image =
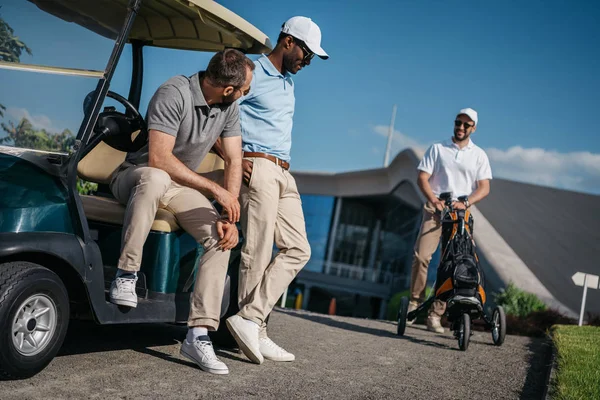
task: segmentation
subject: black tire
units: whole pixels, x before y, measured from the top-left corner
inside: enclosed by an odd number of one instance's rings
[[[62,346],[69,322],[69,302],[67,290],[59,277],[48,269],[30,262],[8,262],[0,265],[0,377],[4,379],[31,377],[45,368],[52,360]],[[21,318],[26,324],[20,323],[17,318]]]
[[[471,323],[470,314],[464,313],[461,318],[459,322],[459,327],[458,342],[460,350],[465,351],[468,349],[471,332]]]
[[[400,302],[397,320],[398,321],[397,326],[397,336],[403,336],[405,331],[406,325],[406,320],[408,311],[408,307],[409,301],[407,297],[401,297]]]
[[[502,306],[496,306],[493,311],[492,316],[492,336],[493,342],[496,346],[500,346],[504,343],[506,332],[506,318],[505,313]]]

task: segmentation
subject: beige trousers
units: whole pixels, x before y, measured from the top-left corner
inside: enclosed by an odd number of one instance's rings
[[[414,258],[412,266],[411,281],[411,285],[410,289],[412,302],[421,303],[425,300],[425,293],[428,267],[433,254],[439,245],[442,228],[440,221],[440,217],[435,213],[435,208],[431,203],[427,202],[424,206],[422,223],[414,249]],[[429,311],[429,315],[441,317],[445,311],[446,305],[444,301],[435,300]]]
[[[117,267],[127,271],[139,271],[141,263],[143,246],[152,226],[158,207],[166,209],[174,214],[179,225],[195,239],[205,250],[200,262],[193,293],[190,299],[190,312],[188,322],[188,326],[207,326],[215,331],[219,325],[221,305],[230,252],[218,249],[219,237],[216,228],[216,222],[220,216],[207,198],[198,191],[178,184],[172,181],[168,173],[158,168],[131,166],[117,173],[111,184],[111,190],[118,201],[127,206],[123,229],[121,255]]]
[[[263,158],[246,158],[253,162],[253,170],[248,187],[243,184],[240,198],[242,207],[241,222],[244,238],[241,256],[238,297],[240,309],[239,315],[255,322],[264,327],[266,318],[281,295],[310,258],[310,246],[307,238],[304,217],[300,198],[294,178],[290,173],[271,161]],[[273,259],[273,242],[279,250]]]

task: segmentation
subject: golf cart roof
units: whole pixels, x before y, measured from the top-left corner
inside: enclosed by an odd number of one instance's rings
[[[217,52],[227,48],[236,48],[247,53],[256,54],[267,52],[273,47],[266,35],[244,19],[212,0],[143,0],[137,17],[134,22],[128,41],[138,40],[149,46],[177,49]],[[115,39],[124,22],[129,0],[99,0],[87,1],[59,0],[29,0],[43,10],[64,20],[75,23],[106,37]]]

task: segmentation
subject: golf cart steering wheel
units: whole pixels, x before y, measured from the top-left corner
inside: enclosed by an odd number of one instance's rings
[[[95,135],[100,135],[103,141],[115,149],[125,152],[134,152],[140,149],[147,143],[148,135],[145,121],[138,111],[135,106],[122,96],[109,90],[106,96],[115,100],[124,106],[126,110],[124,114],[118,111],[113,107],[105,107],[103,111],[99,114],[94,130]],[[94,92],[90,92],[86,97],[84,101],[84,111],[87,111],[91,106]],[[132,137],[133,133],[139,131],[135,138]]]

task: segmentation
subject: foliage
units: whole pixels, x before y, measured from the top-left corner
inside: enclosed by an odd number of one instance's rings
[[[76,139],[67,128],[61,133],[50,133],[43,129],[39,130],[34,129],[30,121],[24,117],[16,126],[11,120],[8,124],[4,123],[0,124],[5,133],[6,132],[7,136],[0,139],[0,144],[11,144],[16,147],[48,151],[54,151],[71,152]]]
[[[0,17],[0,61],[4,61],[18,63],[23,52],[32,55],[31,49],[23,42],[18,37],[14,35],[14,31],[4,19]]]
[[[390,299],[388,303],[387,310],[387,314],[386,319],[392,321],[396,321],[400,303],[401,298],[404,297],[410,298],[410,291],[408,288],[407,290],[400,292],[395,293]],[[433,287],[427,287],[425,297],[428,298],[433,290]],[[419,319],[416,320],[419,322]]]
[[[78,179],[77,182],[77,189],[79,193],[79,194],[86,195],[90,194],[93,192],[97,191],[98,187],[98,184]]]
[[[518,288],[511,282],[505,289],[501,289],[500,292],[494,295],[494,301],[499,305],[503,306],[506,314],[521,317],[525,317],[533,312],[546,310],[546,306],[536,295],[524,291]]]
[[[600,328],[589,326],[565,326],[559,325],[552,328],[552,337],[557,353],[557,367],[555,375],[550,383],[550,393],[554,399],[600,399],[600,367]]]

